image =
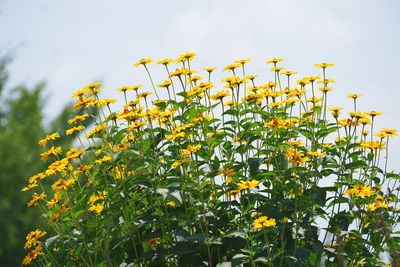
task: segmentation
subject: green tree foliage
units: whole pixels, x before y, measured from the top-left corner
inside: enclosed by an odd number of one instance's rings
[[[2,266],[19,266],[24,254],[23,247],[26,233],[36,227],[45,227],[45,219],[38,221],[39,215],[37,210],[28,208],[26,204],[30,198],[29,194],[20,194],[21,189],[26,185],[28,177],[44,169],[44,164],[36,158],[43,150],[36,142],[48,131],[55,131],[64,132],[67,127],[65,117],[71,117],[80,112],[74,110],[69,106],[64,108],[60,114],[46,126],[44,123],[43,104],[44,83],[37,84],[31,88],[24,85],[11,89],[6,88],[8,73],[6,67],[9,60],[3,59],[0,63],[0,230],[0,262]],[[70,146],[76,136],[65,136],[62,141],[61,146]]]

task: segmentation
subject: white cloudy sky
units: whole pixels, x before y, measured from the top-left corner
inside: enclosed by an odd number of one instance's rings
[[[248,73],[257,74],[266,79],[268,75],[264,60],[273,57],[283,57],[287,60],[282,65],[306,75],[315,74],[313,64],[322,61],[330,61],[336,64],[330,76],[336,79],[333,99],[337,105],[350,105],[351,101],[343,97],[349,93],[360,93],[365,95],[360,100],[360,108],[364,110],[379,110],[385,113],[378,126],[400,129],[398,110],[400,93],[398,67],[400,60],[400,0],[338,0],[334,1],[312,0],[204,0],[200,1],[190,0],[151,1],[125,0],[114,1],[108,0],[0,0],[0,54],[13,53],[14,59],[10,66],[11,78],[9,87],[23,82],[30,85],[45,80],[48,84],[46,93],[50,96],[47,101],[45,111],[49,118],[55,115],[63,104],[69,101],[72,92],[86,83],[96,80],[102,80],[108,96],[115,95],[115,88],[122,85],[147,83],[143,71],[132,68],[132,63],[141,58],[151,56],[155,58],[174,57],[185,51],[195,51],[200,55],[194,64],[198,68],[208,66],[222,67],[239,58],[252,58]],[[156,66],[151,66],[158,82],[164,78]],[[400,151],[400,142],[396,141],[393,147]],[[399,165],[393,157],[391,165]]]

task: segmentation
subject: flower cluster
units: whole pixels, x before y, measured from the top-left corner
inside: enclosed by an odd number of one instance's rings
[[[46,234],[47,233],[39,229],[30,232],[26,237],[26,242],[24,246],[24,249],[31,249],[29,248],[34,247],[24,258],[21,265],[28,265],[35,259],[40,255],[42,254],[43,249],[41,241],[39,239],[45,236]]]
[[[357,107],[361,94],[349,94],[350,108],[346,116],[343,107],[332,106],[327,102],[336,81],[328,76],[332,63],[324,62],[315,64],[318,74],[295,79],[298,72],[282,67],[283,58],[269,59],[272,80],[263,80],[246,73],[250,59],[240,59],[222,69],[227,75],[219,86],[211,80],[216,68],[193,69],[196,53],[186,51],[176,59],[165,58],[156,62],[166,73],[158,82],[151,74],[153,58],[144,58],[132,64],[149,76],[149,84],[122,85],[117,88],[122,104],[112,98],[101,98],[102,86],[99,82],[90,83],[73,93],[77,115],[68,119],[69,128],[65,132],[46,135],[38,144],[45,149],[39,157],[48,165],[45,170],[28,178],[28,184],[21,191],[34,192],[28,206],[40,208],[52,230],[47,230],[52,237],[43,244],[38,240],[45,235],[40,229],[28,234],[25,248],[35,247],[22,262],[26,264],[39,257],[44,265],[76,266],[80,263],[89,266],[196,266],[226,264],[252,266],[283,266],[354,265],[382,266],[386,264],[379,258],[384,252],[394,259],[399,255],[393,231],[397,224],[399,214],[397,209],[399,189],[396,184],[400,174],[387,171],[389,141],[398,133],[393,129],[374,130],[375,119],[383,113],[376,111],[361,112]],[[66,148],[58,145],[58,139],[68,135],[76,137],[76,147]]]

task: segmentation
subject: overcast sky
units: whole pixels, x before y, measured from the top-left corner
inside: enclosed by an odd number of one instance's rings
[[[260,79],[272,79],[264,60],[274,57],[285,57],[283,66],[295,70],[304,75],[318,74],[313,64],[324,60],[336,63],[329,76],[336,79],[332,98],[336,105],[351,105],[351,100],[343,98],[349,93],[360,93],[364,95],[360,100],[360,109],[364,111],[376,110],[385,112],[377,126],[400,129],[399,111],[400,83],[399,67],[400,57],[400,1],[344,0],[327,1],[321,0],[300,1],[236,0],[135,1],[87,0],[0,0],[0,54],[12,53],[14,58],[9,68],[11,75],[9,87],[22,83],[32,85],[46,80],[48,97],[45,109],[48,118],[59,112],[62,105],[70,101],[71,93],[87,83],[97,80],[103,81],[107,96],[116,96],[115,87],[148,82],[142,69],[133,69],[132,64],[140,58],[150,56],[154,58],[175,57],[186,51],[194,51],[199,54],[198,59],[193,63],[195,68],[214,66],[221,68],[236,59],[251,58],[248,74],[260,74]],[[166,78],[155,64],[151,68],[158,83]],[[392,157],[391,166],[399,166],[398,159]],[[399,140],[395,139],[394,149],[400,151]],[[400,152],[395,152],[395,157],[400,156]]]

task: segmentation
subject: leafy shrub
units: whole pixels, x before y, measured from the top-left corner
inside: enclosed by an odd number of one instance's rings
[[[65,153],[52,143],[59,137],[59,133],[49,134],[38,143],[48,149],[40,155],[43,161],[52,160],[47,170],[29,178],[29,184],[23,191],[37,190],[28,206],[39,206],[53,230],[52,236],[45,240],[45,233],[38,229],[28,234],[25,248],[31,250],[22,263],[27,264],[34,260],[52,266],[254,266],[384,266],[382,255],[390,256],[393,263],[399,262],[398,239],[395,234],[398,217],[398,174],[387,172],[388,145],[396,130],[386,128],[374,133],[374,120],[382,113],[374,111],[363,113],[357,110],[358,94],[349,94],[353,107],[348,116],[340,117],[341,107],[328,107],[327,98],[334,80],[327,77],[327,70],[334,65],[330,63],[315,64],[322,74],[291,81],[296,73],[279,67],[280,58],[271,58],[273,81],[258,84],[256,76],[244,74],[248,60],[239,60],[223,69],[233,75],[223,79],[223,89],[214,93],[211,77],[216,68],[205,68],[205,80],[190,67],[195,54],[189,52],[181,55],[177,60],[165,59],[157,63],[167,71],[167,80],[155,86],[148,68],[152,58],[139,60],[134,66],[143,67],[149,76],[156,100],[150,101],[152,92],[140,91],[141,85],[125,86],[116,89],[125,96],[122,110],[113,112],[112,106],[117,100],[100,98],[100,82],[92,83],[75,92],[75,108],[85,108],[87,113],[70,118],[71,128],[66,131],[67,136],[80,131],[78,148],[72,148]],[[53,181],[52,192],[44,192],[41,184],[44,179]],[[92,119],[96,127],[87,131],[82,122]],[[165,100],[159,98],[160,91],[169,97]],[[92,108],[98,109],[99,116],[93,116]],[[171,70],[171,64],[178,64],[179,68]]]

